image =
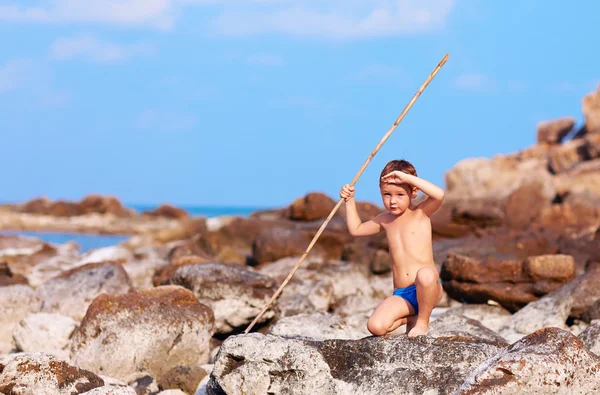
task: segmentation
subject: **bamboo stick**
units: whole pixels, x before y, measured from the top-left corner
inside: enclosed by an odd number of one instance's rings
[[[408,112],[412,106],[441,68],[445,64],[449,57],[449,53],[447,53],[415,94],[391,127],[383,137],[373,151],[369,155],[355,176],[350,185],[354,186],[370,162],[381,148]],[[330,213],[322,225],[301,257],[287,277],[260,313],[246,329],[245,332],[247,334],[259,320],[262,315],[266,312],[273,302],[279,295],[298,269],[309,253],[324,230],[337,211],[345,200],[340,199]]]

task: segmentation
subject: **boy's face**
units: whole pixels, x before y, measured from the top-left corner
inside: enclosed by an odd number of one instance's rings
[[[413,188],[407,184],[403,184],[381,183],[380,190],[384,207],[391,213],[395,215],[402,215],[410,205],[411,199],[416,197],[417,193],[416,188]]]

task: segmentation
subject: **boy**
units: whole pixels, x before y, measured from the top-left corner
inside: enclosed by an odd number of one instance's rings
[[[444,197],[444,190],[423,179],[419,178],[413,165],[403,160],[393,160],[386,165],[381,173],[380,190],[384,206],[387,211],[363,223],[358,214],[354,199],[355,189],[347,184],[340,190],[340,196],[345,200],[348,230],[352,236],[369,236],[385,230],[393,263],[392,269],[394,289],[393,294],[382,301],[368,320],[367,328],[373,335],[380,336],[393,331],[403,324],[407,324],[406,332],[410,338],[427,334],[431,312],[442,296],[443,291],[433,259],[432,236],[430,217],[441,205]],[[420,189],[428,198],[415,206],[411,201],[416,198]]]

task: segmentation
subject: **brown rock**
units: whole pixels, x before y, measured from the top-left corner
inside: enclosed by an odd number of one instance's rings
[[[103,379],[91,372],[77,367],[48,354],[37,353],[33,354],[23,354],[15,356],[3,369],[0,375],[0,392],[8,395],[25,394],[80,394],[104,385]]]
[[[111,214],[120,217],[130,217],[135,214],[132,210],[125,208],[118,198],[111,196],[104,196],[92,194],[84,197],[79,204],[84,214],[94,213],[103,214]]]
[[[472,227],[468,224],[464,223],[460,224],[453,222],[454,207],[454,203],[448,199],[443,202],[441,207],[431,216],[431,221],[433,236],[435,238],[459,238],[467,235],[472,232]]]
[[[209,355],[209,341],[214,331],[214,314],[210,308],[200,303],[191,291],[179,286],[163,286],[140,291],[132,291],[126,294],[118,295],[102,294],[93,301],[80,325],[72,335],[70,356],[73,363],[83,368],[128,382],[131,375],[143,372],[158,377],[177,366],[190,366],[207,363]]]
[[[84,211],[82,207],[78,204],[74,202],[64,201],[57,201],[50,204],[49,210],[43,214],[58,217],[70,217],[83,215]]]
[[[503,224],[504,220],[504,212],[498,207],[499,203],[494,201],[478,200],[471,200],[467,201],[464,200],[456,202],[452,212],[452,222],[459,224],[469,225],[473,228],[481,228],[499,226]]]
[[[598,209],[589,206],[583,202],[579,201],[574,204],[568,202],[561,204],[554,204],[544,207],[539,218],[538,223],[545,228],[560,234],[569,234],[571,229],[581,230],[597,224],[600,214]]]
[[[153,217],[162,217],[176,219],[180,220],[189,218],[189,214],[184,210],[180,208],[173,206],[169,204],[163,204],[152,210],[142,212],[145,215]]]
[[[8,266],[7,262],[0,262],[0,286],[7,286],[11,285],[20,284],[28,285],[27,278],[19,274],[13,274]]]
[[[258,263],[273,262],[285,257],[301,256],[307,248],[314,235],[313,231],[307,231],[277,228],[264,230],[257,238],[253,246],[252,254]],[[333,230],[325,230],[311,251],[311,256],[316,257],[320,257],[325,260],[332,259],[340,259],[343,252],[345,241],[345,236]]]
[[[374,256],[370,263],[370,269],[372,273],[377,274],[382,274],[389,273],[392,269],[393,262],[389,253],[385,250],[377,249]]]
[[[180,256],[172,259],[170,264],[156,271],[153,277],[153,282],[154,286],[166,285],[169,283],[169,279],[175,272],[179,267],[199,264],[210,263],[214,261],[209,257],[194,255],[187,255],[185,256]]]
[[[207,375],[207,373],[203,368],[196,366],[177,366],[166,372],[163,376],[158,378],[159,385],[162,390],[175,389],[179,389],[188,394],[195,394],[199,384]]]
[[[549,206],[550,202],[542,193],[543,186],[536,182],[523,185],[516,190],[508,197],[505,210],[507,221],[510,227],[518,229],[526,229],[540,216],[544,208]]]
[[[573,128],[575,124],[575,118],[571,117],[565,117],[558,119],[539,123],[537,127],[537,139],[538,143],[544,143],[557,144],[562,142],[562,141]]]
[[[19,210],[21,212],[35,214],[46,214],[49,210],[51,204],[50,200],[46,197],[42,197],[40,198],[36,198],[24,203],[24,204],[20,205]]]
[[[556,174],[571,169],[578,163],[589,159],[587,140],[581,139],[575,139],[560,145],[555,146],[550,150],[548,160],[549,169]]]
[[[451,253],[442,265],[440,273],[444,289],[451,298],[466,303],[486,303],[490,300],[494,300],[507,309],[514,312],[540,297],[557,289],[574,277],[575,265],[572,257],[563,255],[549,255],[528,258],[524,261],[514,260],[497,260],[489,257],[485,259],[475,259]]]
[[[286,212],[287,217],[293,220],[306,221],[311,221],[326,218],[333,209],[336,203],[331,198],[324,194],[320,193],[310,193],[305,196],[297,199],[289,206]]]
[[[588,269],[584,275],[580,284],[573,293],[573,305],[570,313],[570,317],[575,318],[580,318],[593,306],[596,301],[600,300],[600,264],[588,265]]]
[[[588,133],[600,133],[600,84],[598,88],[595,92],[591,92],[582,99],[582,110],[584,115],[585,123],[586,128]]]

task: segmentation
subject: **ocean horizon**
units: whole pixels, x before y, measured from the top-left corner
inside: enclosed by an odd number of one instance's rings
[[[76,242],[80,247],[80,251],[83,253],[94,249],[106,247],[118,244],[127,240],[130,236],[104,235],[95,235],[57,232],[8,231],[0,230],[0,235],[16,235],[30,237],[35,237],[52,244],[63,244],[72,241]],[[222,216],[235,216],[246,217],[254,212],[262,210],[268,210],[268,207],[232,206],[189,205],[172,205],[184,210],[191,216],[195,216],[211,218]],[[154,209],[161,204],[128,204],[124,203],[124,206],[131,208],[140,213]]]

